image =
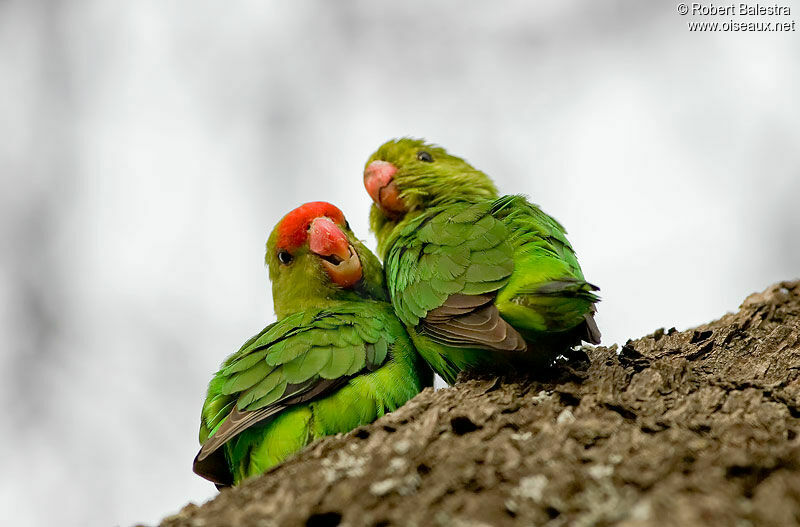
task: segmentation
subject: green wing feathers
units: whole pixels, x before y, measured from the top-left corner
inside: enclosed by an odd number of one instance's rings
[[[506,241],[507,231],[503,223],[490,215],[492,202],[476,203],[461,203],[433,209],[418,217],[403,228],[387,257],[386,265],[393,304],[400,319],[408,325],[415,325],[432,310],[441,306],[452,294],[477,295],[494,291],[506,284],[514,268],[512,247]]]
[[[386,361],[398,338],[408,339],[404,330],[386,303],[365,300],[358,302],[343,302],[335,308],[307,311],[292,315],[266,328],[225,361],[210,383],[206,400],[201,413],[200,441],[202,446],[195,463],[195,470],[207,477],[215,475],[204,473],[204,464],[219,465],[220,447],[244,431],[275,416],[288,408],[332,392],[359,374],[378,370]],[[408,355],[415,353],[410,344],[401,348]],[[229,484],[217,476],[213,481],[223,484]]]
[[[519,339],[513,332],[518,331],[528,340],[535,340],[538,333],[560,333],[586,323],[588,340],[599,340],[599,333],[592,319],[597,288],[584,280],[578,261],[561,225],[521,196],[506,196],[477,202],[456,202],[428,209],[399,228],[387,244],[386,272],[393,304],[400,319],[410,327],[422,323],[422,333],[437,338],[439,343],[459,347],[473,347],[504,350],[519,349]],[[465,324],[459,323],[460,328],[442,328],[440,323],[445,314],[451,314],[466,304],[464,296],[476,296],[480,298],[467,314],[471,325],[481,324],[481,334],[487,335],[486,327],[496,328],[497,344],[487,343],[470,335]],[[493,317],[492,309],[497,309],[501,318],[513,327],[507,328]],[[458,332],[458,338],[453,338],[453,330]]]

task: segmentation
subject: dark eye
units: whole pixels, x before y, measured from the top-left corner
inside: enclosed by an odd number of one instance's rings
[[[345,221],[345,227],[347,230],[351,230],[350,226],[348,221]]]
[[[279,260],[282,264],[286,265],[290,264],[293,260],[293,257],[288,251],[284,250],[280,250],[277,255]]]
[[[429,152],[425,151],[419,151],[417,154],[417,159],[420,161],[429,163],[433,162],[433,158]]]

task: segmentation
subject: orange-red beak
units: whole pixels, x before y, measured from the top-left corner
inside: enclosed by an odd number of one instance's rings
[[[313,220],[309,227],[309,249],[321,258],[323,266],[333,282],[344,288],[349,288],[361,279],[363,273],[361,263],[357,253],[347,238],[345,234],[333,221],[326,217],[318,217]]]
[[[391,163],[384,161],[377,160],[368,164],[364,172],[364,184],[367,191],[373,200],[389,218],[401,218],[407,211],[406,207],[400,195],[395,181],[394,176],[397,171],[397,167]]]

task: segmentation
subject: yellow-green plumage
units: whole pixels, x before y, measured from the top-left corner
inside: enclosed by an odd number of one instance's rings
[[[600,337],[593,320],[596,287],[586,282],[562,226],[522,196],[499,196],[487,176],[446,151],[419,140],[403,139],[386,143],[368,160],[366,177],[370,177],[370,163],[391,163],[393,189],[405,209],[404,215],[387,214],[379,202],[372,206],[371,221],[385,265],[385,274],[393,307],[408,329],[420,353],[445,380],[452,383],[461,369],[532,367],[543,364],[581,339],[595,341]]]
[[[195,472],[221,486],[240,483],[244,479],[262,473],[317,438],[351,430],[397,408],[432,382],[430,371],[417,354],[404,328],[385,299],[382,275],[376,258],[356,240],[346,225],[340,225],[351,247],[358,255],[364,271],[363,279],[351,286],[341,287],[334,284],[307,243],[292,247],[291,264],[282,264],[275,256],[279,250],[279,237],[273,232],[267,250],[267,260],[273,280],[276,311],[281,318],[250,339],[224,362],[210,383],[206,400],[201,413],[200,440],[202,447],[195,461]]]

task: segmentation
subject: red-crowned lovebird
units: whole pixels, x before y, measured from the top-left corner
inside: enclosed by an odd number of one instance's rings
[[[251,476],[262,473],[321,436],[347,432],[401,406],[432,381],[432,373],[415,350],[403,326],[388,303],[379,261],[353,234],[340,209],[326,202],[311,202],[292,210],[277,225],[267,241],[266,260],[272,285],[275,312],[278,320],[250,339],[224,362],[210,383],[201,414],[200,437],[201,448],[194,461],[194,472],[220,486],[234,485]]]
[[[375,233],[393,308],[408,330],[420,354],[445,381],[452,384],[460,370],[529,371],[545,365],[582,340],[598,344],[601,336],[594,319],[597,287],[586,281],[562,225],[520,195],[499,196],[489,176],[442,148],[416,139],[405,138],[387,141],[368,159],[363,176],[366,189],[373,200],[370,216],[371,229]]]

